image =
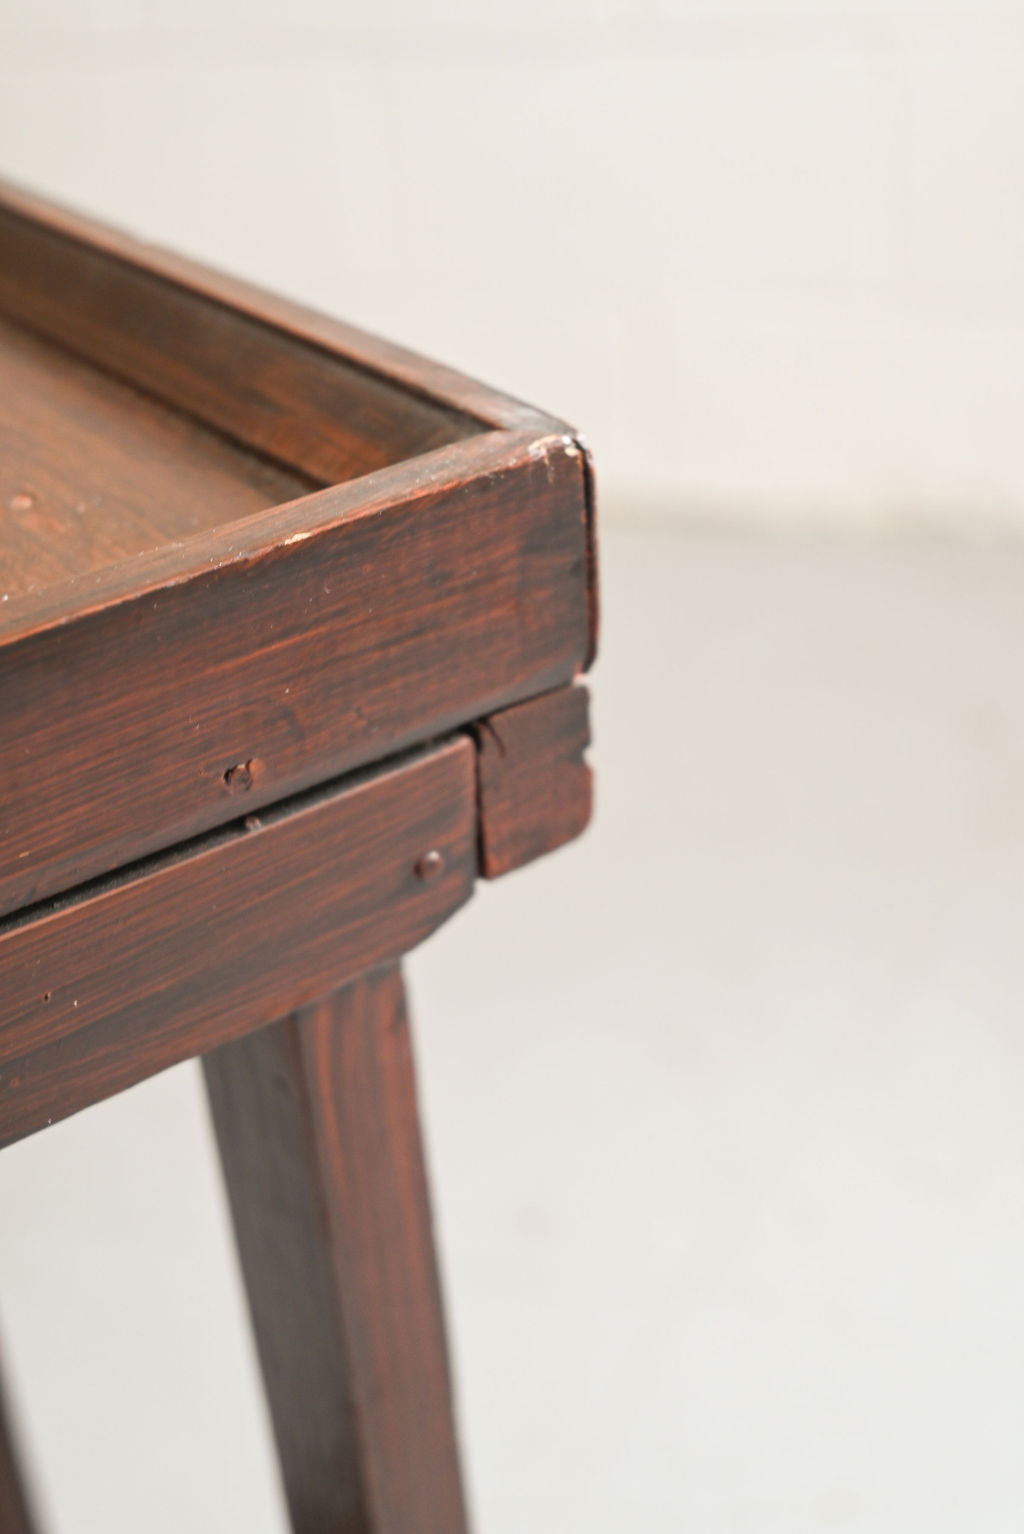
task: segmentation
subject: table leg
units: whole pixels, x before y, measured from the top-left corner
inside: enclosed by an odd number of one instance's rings
[[[445,1338],[419,1129],[402,975],[397,966],[371,974],[270,1027],[206,1055],[205,1074],[295,1534],[464,1534],[466,1521],[455,1443]]]
[[[32,1534],[36,1526],[30,1514],[27,1494],[19,1463],[16,1439],[12,1432],[10,1412],[0,1390],[0,1534]]]

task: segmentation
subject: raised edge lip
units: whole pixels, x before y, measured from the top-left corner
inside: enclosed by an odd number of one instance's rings
[[[443,493],[445,489],[512,470],[554,445],[571,443],[573,451],[585,458],[585,451],[568,432],[486,431],[359,477],[268,508],[90,572],[55,581],[36,593],[18,596],[0,606],[0,652],[31,637],[74,624],[99,612],[148,598],[230,566],[266,558],[353,521]],[[306,508],[307,519],[301,519],[298,508]]]
[[[76,243],[98,249],[132,267],[239,312],[273,330],[277,330],[416,395],[474,418],[485,426],[506,430],[569,430],[565,423],[452,367],[217,268],[195,260],[168,247],[144,239],[0,178],[0,208]]]

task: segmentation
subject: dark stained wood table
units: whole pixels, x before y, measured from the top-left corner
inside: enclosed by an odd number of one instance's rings
[[[203,1061],[293,1526],[298,1534],[460,1534],[465,1524],[400,959],[470,897],[476,878],[502,875],[578,835],[590,816],[587,693],[577,679],[594,655],[596,612],[592,476],[585,446],[565,424],[401,350],[4,187],[0,190],[0,1145],[23,1137],[191,1056]],[[0,1534],[33,1528],[0,1412]]]

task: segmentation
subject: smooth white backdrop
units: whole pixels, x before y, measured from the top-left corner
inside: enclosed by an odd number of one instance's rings
[[[801,524],[948,524],[973,534],[1024,521],[1024,437],[1018,427],[1024,356],[1024,4],[993,0],[438,0],[433,3],[277,0],[0,0],[0,170],[456,363],[576,421],[598,452],[606,516]]]

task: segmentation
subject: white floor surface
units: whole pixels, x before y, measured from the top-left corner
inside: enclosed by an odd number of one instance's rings
[[[594,689],[598,818],[585,841],[481,893],[408,964],[468,1471],[477,1534],[825,1534],[1009,1534],[1024,1520],[1024,547],[607,533],[604,546],[605,637]],[[50,1534],[272,1534],[284,1527],[196,1072],[187,1066],[9,1150],[0,1158],[0,1318]]]

